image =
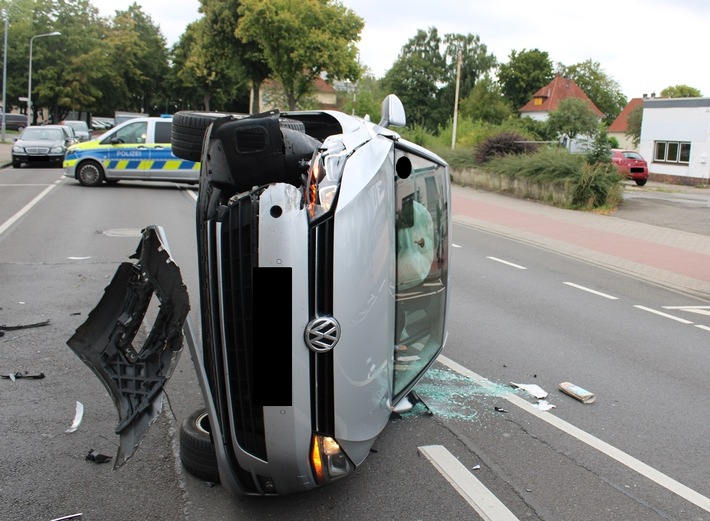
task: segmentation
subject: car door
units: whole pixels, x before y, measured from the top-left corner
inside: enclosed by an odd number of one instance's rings
[[[150,155],[147,143],[148,135],[148,122],[144,120],[132,122],[117,130],[105,139],[102,143],[108,147],[104,164],[107,176],[112,179],[147,179],[149,174],[147,168]]]
[[[154,126],[154,143],[150,149],[151,166],[149,175],[150,179],[158,181],[197,182],[199,177],[199,164],[178,158],[172,152],[171,141],[172,123],[171,119],[155,121]]]
[[[448,266],[450,242],[450,194],[448,170],[437,158],[420,154],[417,150],[398,147],[396,154],[397,174],[395,184],[396,240],[395,343],[396,347],[393,386],[394,404],[414,386],[423,373],[432,363],[443,347],[446,339],[446,322],[448,299]]]

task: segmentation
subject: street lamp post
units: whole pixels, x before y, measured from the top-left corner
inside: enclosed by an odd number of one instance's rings
[[[28,84],[27,107],[27,126],[31,126],[32,104],[31,98],[32,92],[32,64],[33,42],[35,38],[50,36],[57,36],[62,34],[56,31],[49,33],[36,35],[31,37],[30,41],[29,54],[29,67]]]

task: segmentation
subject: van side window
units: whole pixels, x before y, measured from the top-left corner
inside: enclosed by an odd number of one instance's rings
[[[172,123],[169,121],[159,121],[155,123],[155,143],[166,144],[171,143],[171,137]]]

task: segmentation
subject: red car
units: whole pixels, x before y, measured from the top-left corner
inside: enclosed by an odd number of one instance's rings
[[[629,150],[615,149],[611,150],[612,155],[611,160],[621,175],[627,176],[626,178],[634,180],[638,186],[644,186],[648,180],[649,174],[646,160],[637,152]]]

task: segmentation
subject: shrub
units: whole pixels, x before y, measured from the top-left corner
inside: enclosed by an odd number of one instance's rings
[[[571,203],[573,208],[587,210],[604,207],[611,208],[618,206],[622,199],[621,179],[617,171],[611,164],[597,163],[590,164],[585,162],[581,167],[573,182]]]
[[[535,143],[531,143],[523,136],[519,134],[510,132],[505,132],[492,136],[480,143],[476,149],[476,162],[482,164],[487,162],[494,158],[510,155],[528,154],[536,151],[538,147]]]
[[[493,159],[484,166],[486,170],[514,178],[525,178],[533,182],[550,183],[562,182],[570,196],[571,208],[589,210],[599,208],[613,208],[619,204],[622,196],[620,176],[611,163],[588,163],[585,156],[580,154],[571,154],[563,148],[543,148],[535,154],[518,156],[510,155]]]

